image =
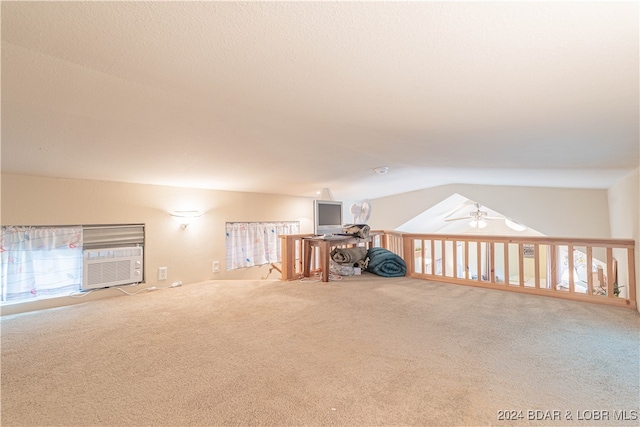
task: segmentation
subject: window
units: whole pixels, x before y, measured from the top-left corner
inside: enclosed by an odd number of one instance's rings
[[[299,221],[288,221],[286,222],[230,222],[226,224],[226,269],[230,270],[268,264],[281,261],[281,244],[279,235],[298,234],[300,229]]]
[[[1,274],[1,302],[14,301],[22,301],[45,296],[57,295],[79,290],[82,280],[82,264],[83,230],[81,226],[71,227],[51,227],[7,226],[2,228],[1,253],[2,257]]]
[[[16,302],[33,300],[45,297],[66,295],[81,290],[83,279],[83,250],[110,247],[144,246],[144,224],[128,225],[49,226],[3,226],[0,244],[1,264],[0,288],[1,292],[0,298],[2,302]]]

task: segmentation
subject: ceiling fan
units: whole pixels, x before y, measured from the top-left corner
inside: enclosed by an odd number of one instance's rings
[[[451,218],[445,219],[445,221],[450,222],[454,221],[467,220],[469,221],[469,225],[477,229],[481,228],[485,228],[487,224],[486,220],[501,220],[505,219],[501,217],[489,216],[488,212],[481,210],[480,204],[474,202],[475,211],[469,212],[467,216]]]

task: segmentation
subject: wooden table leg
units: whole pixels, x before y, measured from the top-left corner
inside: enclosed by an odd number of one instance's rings
[[[330,266],[329,259],[329,241],[324,241],[319,244],[322,273],[322,282],[329,282],[329,264]]]
[[[303,254],[304,258],[303,267],[303,276],[306,277],[310,277],[311,260],[311,256],[312,248],[311,244],[308,240],[304,239],[303,240]]]

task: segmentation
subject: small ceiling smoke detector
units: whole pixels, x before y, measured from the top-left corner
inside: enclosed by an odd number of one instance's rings
[[[378,167],[374,168],[375,173],[379,175],[383,175],[387,173],[389,169],[389,167],[384,166],[382,167]]]

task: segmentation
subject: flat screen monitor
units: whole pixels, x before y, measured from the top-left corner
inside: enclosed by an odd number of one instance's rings
[[[332,201],[314,200],[314,235],[328,235],[339,234],[343,232],[343,203],[340,201]]]

